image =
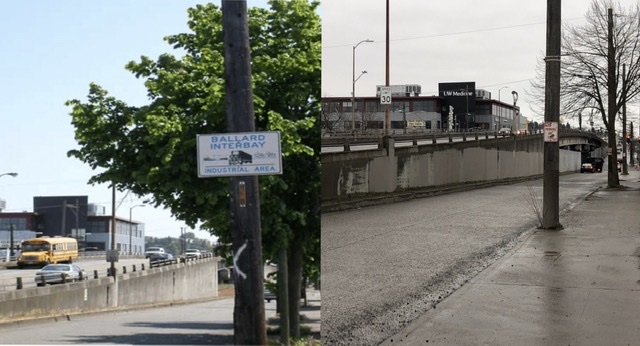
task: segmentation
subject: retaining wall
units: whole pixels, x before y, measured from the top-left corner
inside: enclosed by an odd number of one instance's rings
[[[61,285],[52,285],[0,292],[0,323],[23,320],[60,316],[81,313],[105,311],[114,309],[182,302],[214,298],[218,293],[217,274],[217,259],[211,258],[122,274],[118,274],[115,281],[112,277],[108,277]]]
[[[456,186],[475,183],[497,182],[506,180],[540,176],[544,173],[544,143],[537,135],[524,138],[513,136],[480,141],[472,141],[394,148],[392,138],[388,149],[383,149],[322,154],[322,191],[323,207],[356,198],[370,197],[407,191],[418,191],[422,189]],[[574,172],[580,170],[581,156],[580,151],[560,150],[559,172]]]

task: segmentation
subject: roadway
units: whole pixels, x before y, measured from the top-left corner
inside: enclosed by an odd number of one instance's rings
[[[23,277],[23,287],[35,287],[35,273],[41,268],[37,267],[32,267],[21,269],[14,267],[10,267],[5,270],[3,265],[0,269],[0,291],[5,290],[11,290],[16,288],[16,277]],[[89,278],[93,278],[94,270],[97,270],[99,277],[103,277],[107,276],[107,269],[111,266],[102,255],[101,257],[81,257],[73,263],[84,269]],[[120,258],[119,262],[115,262],[118,273],[122,273],[123,267],[127,266],[127,271],[131,271],[134,264],[137,270],[141,270],[142,264],[145,264],[145,269],[149,269],[149,260],[142,258]]]
[[[234,298],[224,298],[206,302],[184,304],[144,309],[136,309],[92,314],[67,316],[57,319],[48,319],[15,323],[0,324],[1,344],[114,344],[173,345],[233,345],[233,320]],[[301,314],[307,317],[301,323],[311,330],[315,339],[319,340],[320,328],[320,292],[308,289],[307,294],[309,305],[301,308]],[[265,315],[269,323],[269,328],[277,328],[276,311],[276,301],[265,302]]]
[[[525,183],[504,185],[348,211],[323,214],[321,244],[323,263],[322,283],[324,288],[323,319],[322,331],[324,343],[335,345],[367,345],[378,344],[398,331],[409,321],[415,320],[432,306],[446,297],[517,244],[538,225],[535,210],[542,207],[542,179]],[[560,178],[560,206],[563,213],[579,203],[594,190],[606,183],[607,171],[595,174],[568,174]]]

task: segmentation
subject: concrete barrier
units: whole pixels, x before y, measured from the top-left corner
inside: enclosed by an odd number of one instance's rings
[[[120,274],[116,278],[108,277],[61,285],[55,285],[0,292],[0,323],[60,316],[117,309],[193,301],[215,298],[218,290],[217,277],[217,259],[209,258],[162,267]]]
[[[473,141],[395,148],[391,138],[388,149],[331,153],[322,154],[322,210],[326,212],[373,204],[377,201],[392,201],[389,196],[418,193],[492,183],[498,183],[538,177],[544,173],[544,145],[541,134],[523,137],[514,136],[477,141]],[[560,150],[560,173],[579,171],[581,162],[581,153],[576,151]]]

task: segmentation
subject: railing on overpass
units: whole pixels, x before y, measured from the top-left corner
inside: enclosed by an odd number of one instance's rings
[[[500,133],[496,131],[473,131],[451,132],[417,132],[406,134],[395,134],[391,136],[396,143],[411,142],[415,147],[420,142],[431,142],[431,144],[436,144],[443,139],[450,143],[454,142],[454,139],[462,139],[462,141],[487,139],[494,138],[501,138],[535,136],[542,136],[543,130],[524,130],[517,134],[513,133]],[[332,136],[322,137],[321,142],[322,147],[342,147],[345,152],[351,151],[351,146],[377,145],[377,149],[384,149],[384,135],[378,134],[336,133]],[[606,141],[595,133],[571,129],[560,129],[560,137],[572,136],[589,137],[602,143]]]

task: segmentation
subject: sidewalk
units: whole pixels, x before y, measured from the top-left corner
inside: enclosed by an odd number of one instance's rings
[[[557,231],[536,230],[520,245],[430,310],[403,330],[385,341],[382,345],[476,345],[480,344],[499,345],[640,345],[640,172],[630,168],[629,176],[620,176],[622,189],[601,188],[560,219],[565,230]]]

